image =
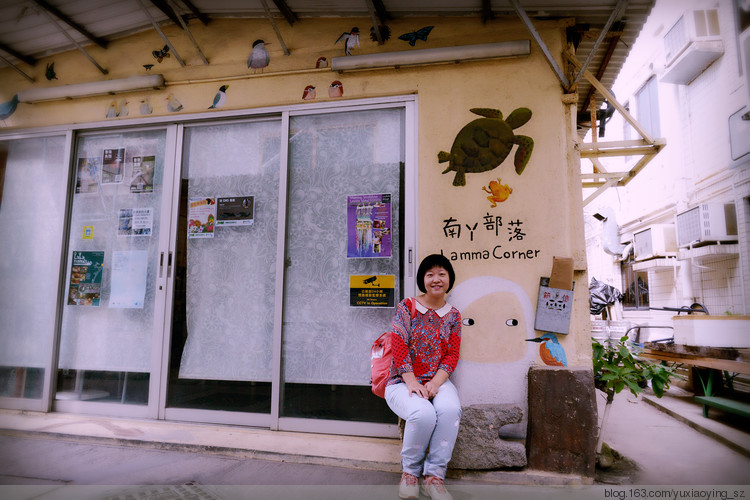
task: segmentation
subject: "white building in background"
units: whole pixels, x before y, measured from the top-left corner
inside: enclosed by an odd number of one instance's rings
[[[750,315],[750,0],[658,0],[612,90],[618,100],[654,138],[663,138],[667,145],[635,176],[622,187],[612,187],[589,199],[584,208],[589,276],[616,287],[627,296],[615,310],[615,319],[624,319],[639,325],[670,325],[675,312],[657,309],[703,304],[712,315]],[[621,141],[641,138],[618,111],[606,124],[606,135],[598,141]],[[604,158],[600,160],[607,172],[629,171],[639,160],[638,156]],[[664,330],[651,329],[641,331],[641,341],[669,336]],[[593,172],[593,164],[583,159],[582,173]],[[596,190],[584,188],[584,200]]]

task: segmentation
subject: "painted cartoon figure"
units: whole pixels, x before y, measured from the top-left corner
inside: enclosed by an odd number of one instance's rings
[[[481,188],[491,195],[486,198],[492,203],[491,208],[495,208],[498,203],[506,201],[512,192],[513,190],[507,184],[503,185],[500,178],[497,178],[497,181],[490,181],[489,186]]]
[[[489,171],[499,166],[507,157],[514,145],[518,146],[514,159],[516,173],[520,175],[526,167],[532,153],[534,142],[530,137],[514,134],[513,130],[522,126],[530,120],[532,113],[528,108],[517,108],[504,120],[501,112],[497,109],[483,108],[471,108],[471,112],[483,117],[472,121],[463,127],[457,135],[449,152],[439,151],[438,158],[440,163],[449,162],[449,166],[442,172],[456,171],[453,186],[466,186],[465,174]]]

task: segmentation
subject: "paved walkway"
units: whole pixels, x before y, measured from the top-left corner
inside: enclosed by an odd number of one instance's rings
[[[281,432],[236,427],[58,414],[0,411],[0,499],[86,499],[145,498],[157,500],[192,498],[219,500],[239,498],[396,498],[394,486],[399,477],[398,464],[399,444],[396,440]],[[611,471],[600,472],[594,485],[578,477],[529,470],[492,472],[451,477],[448,482],[456,500],[484,499],[568,498],[572,499],[634,498],[632,486],[667,489],[654,490],[659,497],[701,493],[730,498],[750,498],[750,433],[746,422],[720,418],[703,419],[700,406],[692,403],[692,398],[676,392],[661,400],[650,396],[635,398],[627,393],[617,394],[603,439],[624,457]],[[601,413],[605,400],[597,393]],[[746,485],[732,488],[730,494],[727,485]]]

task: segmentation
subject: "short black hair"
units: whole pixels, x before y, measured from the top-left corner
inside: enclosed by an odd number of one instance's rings
[[[441,254],[431,254],[424,258],[420,264],[417,273],[416,279],[418,288],[422,293],[426,293],[426,289],[424,283],[424,279],[426,272],[435,267],[441,267],[447,271],[449,275],[449,285],[446,292],[449,292],[453,287],[455,280],[455,272],[448,258]]]

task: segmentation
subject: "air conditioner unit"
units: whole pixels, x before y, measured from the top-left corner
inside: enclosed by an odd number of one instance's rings
[[[678,20],[664,36],[665,58],[665,71],[661,78],[662,82],[680,84],[688,84],[698,76],[723,54],[724,50],[719,25],[718,12],[715,8],[710,10],[692,10],[684,12]]]
[[[660,257],[664,257],[676,255],[677,251],[675,228],[674,224],[655,224],[644,230],[634,233],[634,257],[636,261],[640,261]]]
[[[676,215],[677,246],[681,248],[714,242],[737,241],[737,220],[734,203],[704,203]]]

